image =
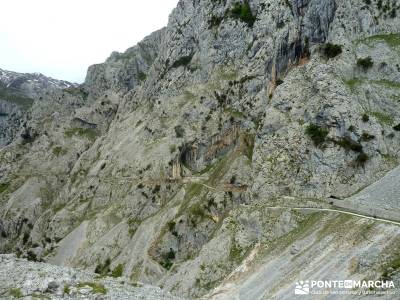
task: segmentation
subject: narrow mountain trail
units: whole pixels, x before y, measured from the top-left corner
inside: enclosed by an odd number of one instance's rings
[[[273,206],[269,207],[265,207],[268,209],[282,209],[303,210],[317,211],[324,212],[333,212],[350,215],[366,219],[383,222],[400,226],[400,222],[398,222],[391,220],[383,218],[373,217],[375,216],[369,216],[364,214],[347,211],[346,210],[325,208],[305,207],[292,207],[286,206],[288,207],[278,206]]]

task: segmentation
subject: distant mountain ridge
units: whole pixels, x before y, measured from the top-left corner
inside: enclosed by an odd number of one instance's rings
[[[0,147],[7,145],[14,139],[19,131],[27,112],[36,100],[41,100],[47,95],[57,90],[61,90],[71,88],[75,88],[79,85],[67,81],[54,79],[46,76],[40,73],[21,73],[0,69]]]

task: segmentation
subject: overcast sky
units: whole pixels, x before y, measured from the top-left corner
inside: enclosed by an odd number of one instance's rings
[[[102,62],[114,51],[121,52],[134,45],[150,33],[167,25],[169,15],[179,0],[1,0],[0,35],[0,68],[20,72],[39,72],[52,77],[81,83],[84,79],[89,65]]]

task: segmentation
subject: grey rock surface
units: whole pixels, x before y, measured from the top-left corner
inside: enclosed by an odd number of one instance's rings
[[[291,1],[255,0],[237,5],[235,1],[203,1],[181,0],[170,16],[168,26],[123,53],[114,53],[102,64],[90,67],[84,85],[47,90],[23,115],[23,122],[12,122],[12,142],[0,150],[0,252],[86,270],[104,276],[116,273],[130,280],[159,286],[177,296],[187,298],[214,297],[216,290],[223,297],[240,294],[259,299],[283,296],[297,278],[315,272],[322,277],[337,273],[342,276],[399,278],[397,227],[355,216],[287,209],[269,209],[274,207],[329,207],[334,204],[348,210],[369,214],[372,208],[379,218],[398,219],[397,176],[379,180],[399,164],[400,84],[400,28],[398,3],[393,2],[328,0]],[[344,238],[339,230],[343,224],[352,229]],[[260,261],[260,269],[251,267],[249,273],[239,271]],[[0,107],[11,112],[15,107],[2,101]],[[286,276],[285,286],[279,286],[276,279]],[[271,271],[272,276],[262,285],[260,280]],[[392,215],[378,208],[386,205]]]
[[[102,299],[129,300],[137,299],[160,300],[179,300],[180,298],[174,297],[158,288],[138,283],[129,283],[126,278],[116,279],[96,276],[90,273],[63,267],[41,263],[29,262],[25,260],[19,259],[11,255],[0,255],[0,299],[15,299],[19,298],[28,299],[78,299]]]

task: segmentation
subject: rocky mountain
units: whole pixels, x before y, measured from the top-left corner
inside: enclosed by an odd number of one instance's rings
[[[19,259],[12,255],[0,255],[0,262],[2,267],[0,271],[0,298],[7,297],[4,299],[16,298],[45,299],[104,299],[127,300],[139,299],[160,300],[179,300],[179,298],[170,295],[159,288],[155,288],[141,283],[130,283],[122,279],[99,277],[92,273],[41,263],[29,262],[23,259]],[[22,282],[21,287],[16,287],[13,282]]]
[[[52,90],[28,109],[22,135],[0,150],[0,253],[14,253],[19,257],[66,267],[82,268],[104,276],[118,274],[131,281],[158,286],[178,297],[214,299],[292,299],[296,281],[311,279],[394,280],[398,292],[400,273],[400,215],[397,183],[400,139],[400,4],[391,0],[253,0],[245,1],[217,0],[209,1],[181,0],[170,16],[168,26],[152,34],[124,53],[114,53],[102,64],[90,67],[84,85]],[[330,299],[355,299],[354,295],[324,295]],[[386,295],[388,299],[397,299],[395,295]]]
[[[0,69],[0,148],[8,144],[17,137],[21,126],[25,124],[25,118],[28,116],[27,112],[35,101],[41,101],[54,91],[76,87],[77,85],[65,81],[57,80],[47,77],[39,73],[31,74],[25,74],[8,71]]]

